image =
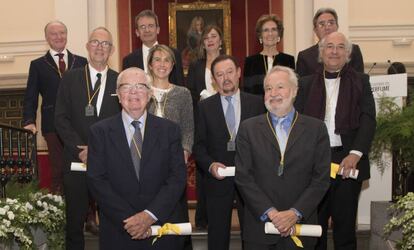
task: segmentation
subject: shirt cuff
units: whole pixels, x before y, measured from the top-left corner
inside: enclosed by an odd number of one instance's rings
[[[301,221],[303,217],[302,213],[296,209],[294,208],[290,208],[290,210],[291,210],[295,213],[298,218],[297,222]]]
[[[267,213],[272,210],[276,208],[273,207],[271,207],[265,211],[261,216],[260,219],[261,221],[266,222],[268,219]]]
[[[151,216],[155,221],[158,221],[158,219],[153,213],[146,209],[143,211],[145,212]]]
[[[360,156],[358,157],[362,157],[363,153],[359,151],[355,150],[351,150],[350,153],[350,154],[354,154]]]

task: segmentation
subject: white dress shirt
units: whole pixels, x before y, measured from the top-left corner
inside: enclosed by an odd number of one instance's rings
[[[97,73],[101,73],[101,83],[98,95],[97,97],[95,96],[94,98],[98,98],[96,104],[97,116],[99,116],[100,111],[105,90],[107,75],[108,70],[108,66],[102,71],[100,72],[95,69],[89,64],[88,64],[90,75],[92,90],[98,78],[97,77]],[[91,98],[93,94],[94,93],[91,93]]]

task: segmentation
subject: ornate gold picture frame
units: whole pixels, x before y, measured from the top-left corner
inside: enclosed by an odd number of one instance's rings
[[[225,1],[212,3],[199,1],[198,2],[182,4],[178,3],[169,3],[169,45],[175,48],[182,53],[183,66],[185,73],[188,65],[187,59],[185,58],[190,46],[194,47],[198,43],[191,36],[192,31],[197,20],[201,20],[204,27],[211,24],[216,25],[222,29],[225,46],[226,54],[231,54],[231,20],[230,1]]]

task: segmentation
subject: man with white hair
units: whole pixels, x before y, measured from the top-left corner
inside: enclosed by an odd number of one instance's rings
[[[131,67],[120,73],[117,82],[117,94],[122,107],[122,112],[96,124],[91,127],[89,141],[87,178],[89,189],[97,201],[100,208],[100,234],[99,241],[101,250],[127,249],[161,249],[182,250],[184,245],[184,237],[176,236],[163,236],[154,243],[150,238],[151,234],[150,226],[154,224],[162,225],[166,223],[183,223],[185,219],[180,198],[184,192],[186,184],[186,167],[184,161],[180,130],[178,125],[166,119],[157,117],[147,112],[146,107],[151,98],[151,90],[144,71],[135,67]]]
[[[236,142],[236,174],[235,181],[245,203],[243,236],[245,250],[299,249],[299,242],[290,237],[294,232],[295,223],[308,224],[317,224],[317,207],[329,186],[329,170],[330,160],[329,137],[323,122],[298,113],[293,106],[298,87],[297,78],[292,69],[282,66],[275,66],[267,74],[264,80],[265,103],[268,113],[248,119],[241,124]],[[298,237],[305,249],[313,249],[316,243],[316,238],[306,237]],[[265,234],[264,228],[265,222],[272,222],[281,234],[277,235]]]
[[[333,236],[335,249],[357,249],[356,242],[356,219],[358,204],[358,200],[361,189],[362,182],[370,178],[369,161],[368,154],[374,135],[376,126],[375,111],[375,106],[368,75],[357,72],[349,64],[352,45],[342,33],[334,32],[323,38],[319,44],[319,58],[323,65],[315,74],[300,79],[299,90],[295,106],[299,112],[324,121],[328,129],[332,158],[332,162],[340,165],[339,171],[343,175],[331,180],[330,188],[319,207],[319,222],[323,227],[323,234],[316,249],[327,249],[326,237],[329,216],[333,220]],[[359,173],[357,179],[349,179],[350,175],[354,175],[357,169]]]

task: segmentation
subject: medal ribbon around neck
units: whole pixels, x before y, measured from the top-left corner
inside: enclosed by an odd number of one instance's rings
[[[266,116],[267,118],[268,124],[279,146],[281,149],[280,144],[275,130],[273,127],[271,122],[269,118],[270,114],[268,111]],[[290,135],[290,134],[297,120],[298,116],[298,112],[296,110],[295,114],[295,118],[289,129],[286,142],[286,147],[289,141]],[[281,166],[283,170],[284,167],[284,158],[286,149],[283,151],[280,149],[281,152],[280,166]]]
[[[88,105],[91,105],[91,103],[93,99],[99,91],[102,84],[102,81],[101,84],[94,92],[92,96],[91,97],[90,93],[91,95],[89,85],[90,85],[89,78],[90,74],[89,72],[88,65],[85,65],[85,72],[86,86],[88,97]]]

